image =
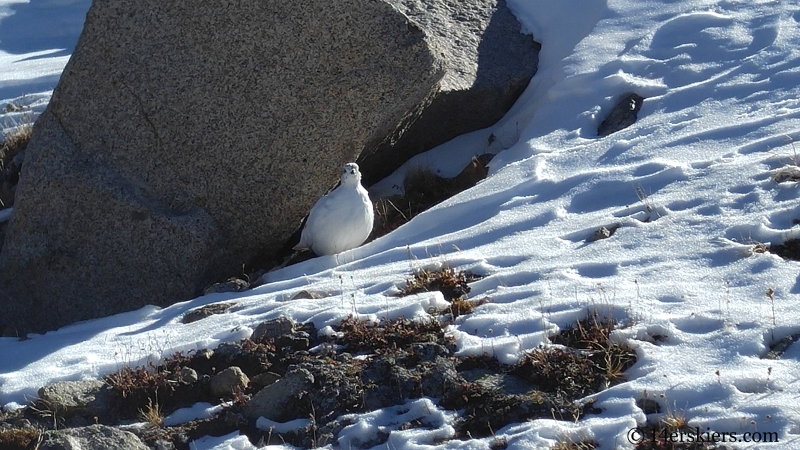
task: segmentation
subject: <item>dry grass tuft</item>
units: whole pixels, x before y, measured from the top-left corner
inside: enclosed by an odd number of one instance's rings
[[[33,123],[32,115],[27,114],[24,115],[22,120],[15,120],[10,123],[5,124],[3,133],[3,149],[6,150],[8,149],[13,150],[18,149],[21,145],[23,150],[29,140],[32,133]]]
[[[589,440],[585,440],[576,442],[570,441],[560,442],[550,449],[553,450],[592,450],[596,449],[598,444],[596,442]]]
[[[14,200],[14,193],[12,188],[18,183],[19,175],[20,163],[13,163],[15,157],[25,150],[31,138],[33,126],[33,122],[30,115],[26,115],[22,123],[18,123],[6,124],[2,136],[3,140],[0,144],[0,209],[13,206]]]
[[[615,326],[615,322],[608,318],[599,318],[595,313],[576,323],[575,327],[567,327],[558,335],[551,338],[553,343],[562,345],[569,348],[555,347],[544,347],[528,353],[516,371],[522,377],[537,384],[541,390],[552,392],[560,392],[571,398],[577,398],[603,390],[610,386],[624,381],[626,371],[637,361],[635,351],[627,346],[612,342],[609,335]]]
[[[0,448],[7,450],[25,450],[31,448],[36,448],[41,435],[39,430],[32,428],[14,428],[12,429],[8,429],[0,430]]]
[[[3,140],[0,146],[0,170],[4,170],[15,156],[26,149],[31,137],[33,128],[33,122],[30,116],[25,116],[26,118],[21,123],[13,123],[5,127],[6,128],[2,133]]]
[[[661,426],[670,430],[682,430],[688,428],[688,422],[684,414],[676,410],[669,409],[665,415],[660,422]]]
[[[444,309],[439,313],[450,313],[452,319],[464,315],[471,314],[474,310],[475,307],[491,302],[488,297],[475,300],[469,300],[465,298],[457,298],[450,301],[450,306]]]
[[[449,268],[443,268],[437,271],[433,271],[425,269],[419,270],[415,272],[413,278],[407,280],[405,288],[401,292],[396,295],[400,297],[425,292],[440,291],[448,302],[464,297],[470,292],[469,282],[475,281],[481,277],[469,272],[461,271],[457,272],[453,269]]]
[[[550,338],[553,343],[575,348],[591,350],[594,349],[602,349],[607,347],[611,331],[616,327],[616,323],[611,319],[606,317],[600,318],[596,313],[592,313],[587,317],[579,321],[573,326],[566,327],[557,335]]]
[[[158,400],[153,401],[151,398],[148,398],[148,403],[144,409],[139,409],[140,417],[141,420],[155,427],[159,428],[163,426],[164,415],[162,410],[159,405]]]
[[[609,385],[617,384],[625,379],[625,372],[636,360],[635,352],[630,347],[612,342],[610,338],[611,331],[616,327],[616,322],[609,318],[599,318],[596,313],[580,321],[573,327],[567,327],[558,335],[551,338],[552,342],[574,348],[591,351],[590,358],[602,372],[603,381]]]
[[[558,347],[544,347],[528,353],[512,373],[521,378],[537,386],[542,391],[556,393],[568,398],[581,398],[602,390],[608,385],[604,377],[605,370],[598,369],[588,354]]]
[[[341,344],[346,345],[349,352],[369,351],[379,353],[399,348],[404,348],[416,342],[442,342],[446,340],[442,326],[433,318],[426,321],[415,321],[401,317],[396,320],[383,319],[379,322],[361,320],[351,315],[341,321],[338,330],[344,335],[337,341]]]
[[[162,405],[157,402],[153,404],[152,398],[168,400],[174,395],[178,386],[183,388],[185,384],[181,378],[181,369],[191,358],[179,351],[159,364],[148,362],[145,366],[133,367],[126,365],[119,370],[104,377],[104,381],[109,384],[115,406],[121,409],[117,412],[127,417],[141,417],[143,413],[152,414],[160,413]]]

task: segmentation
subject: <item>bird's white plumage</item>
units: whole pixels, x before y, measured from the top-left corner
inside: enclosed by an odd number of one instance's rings
[[[344,167],[341,177],[341,184],[335,189],[318,200],[311,210],[302,232],[300,241],[293,249],[304,249],[309,248],[318,255],[330,255],[342,252],[359,246],[367,239],[372,230],[374,220],[372,203],[365,188],[361,184],[361,175],[358,165],[354,163],[348,163]]]

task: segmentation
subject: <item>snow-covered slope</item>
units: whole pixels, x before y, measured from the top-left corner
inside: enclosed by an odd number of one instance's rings
[[[516,361],[525,351],[547,343],[547,335],[596,309],[628,324],[617,336],[636,348],[639,360],[628,372],[629,381],[596,394],[595,405],[604,412],[572,423],[539,420],[495,430],[513,448],[547,447],[566,438],[595,440],[604,448],[632,448],[630,431],[647,420],[635,401],[648,394],[686,417],[690,425],[723,433],[776,432],[780,444],[733,443],[736,448],[800,448],[800,344],[791,345],[778,361],[761,359],[773,341],[800,332],[800,263],[751,250],[755,242],[778,244],[798,234],[798,184],[773,182],[773,172],[796,160],[792,142],[800,137],[800,5],[793,1],[637,0],[509,0],[509,6],[542,46],[539,72],[510,113],[492,128],[462,136],[410,161],[409,166],[429,165],[451,176],[474,154],[497,153],[487,180],[417,217],[394,232],[364,246],[335,256],[322,257],[267,274],[265,285],[241,294],[214,294],[162,309],[153,307],[75,325],[24,341],[0,339],[0,404],[22,404],[44,384],[58,380],[98,377],[127,364],[137,364],[179,351],[213,346],[247,337],[258,322],[283,315],[324,327],[352,313],[373,317],[422,316],[435,296],[397,298],[388,295],[415,269],[443,264],[487,275],[473,284],[471,296],[493,299],[450,327],[462,355],[490,352],[506,363]],[[44,6],[40,17],[21,14],[0,18],[0,99],[41,92],[43,78],[65,63],[63,56],[46,57],[43,47],[8,44],[7,26],[15,20],[47,20]],[[392,432],[391,448],[412,448],[437,442],[453,415],[419,399],[406,406],[405,414],[427,414],[443,426],[425,433]],[[596,128],[621,96],[630,91],[646,97],[637,124],[610,136],[597,139]],[[192,307],[233,299],[239,304],[230,313],[183,325],[179,316]],[[232,436],[198,442],[198,448],[250,448],[245,438]],[[363,415],[360,428],[343,433],[367,433],[400,410]],[[610,239],[585,243],[597,228],[617,224],[621,226]],[[328,293],[328,299],[285,301],[302,289]],[[442,443],[453,448],[488,448],[491,439]],[[402,177],[403,169],[373,189],[388,194]],[[22,7],[0,0],[0,17]],[[14,54],[18,47],[37,53]]]

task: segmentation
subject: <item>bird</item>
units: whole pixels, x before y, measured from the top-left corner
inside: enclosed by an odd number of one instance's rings
[[[343,169],[339,186],[329,193],[320,198],[311,209],[301,234],[300,242],[292,249],[297,250],[310,249],[317,255],[334,255],[360,246],[368,237],[372,231],[374,219],[373,205],[369,198],[368,192],[361,184],[361,174],[357,163],[346,163]]]

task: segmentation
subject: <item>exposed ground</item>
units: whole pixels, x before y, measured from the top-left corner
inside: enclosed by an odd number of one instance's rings
[[[583,399],[625,379],[625,372],[636,360],[635,352],[628,346],[613,342],[610,336],[617,324],[613,320],[593,314],[550,338],[552,344],[529,352],[518,364],[507,365],[487,355],[457,358],[455,345],[444,329],[457,316],[470,313],[472,306],[492,299],[469,300],[469,282],[479,279],[476,275],[443,267],[440,271],[417,271],[399,295],[409,295],[422,291],[440,290],[450,306],[430,312],[428,320],[383,319],[376,322],[348,317],[329,335],[320,335],[311,323],[297,324],[282,318],[262,324],[250,338],[235,344],[224,344],[213,351],[182,353],[144,367],[126,367],[103,378],[103,405],[86,408],[68,407],[41,399],[25,409],[3,415],[0,424],[0,447],[10,450],[25,449],[34,444],[42,431],[100,423],[116,427],[133,422],[144,422],[143,426],[123,428],[134,433],[149,447],[187,449],[192,440],[208,435],[222,435],[238,429],[254,443],[285,443],[308,448],[334,443],[339,432],[349,424],[346,415],[398,405],[415,398],[430,397],[443,409],[457,411],[454,440],[487,437],[508,424],[544,418],[571,421],[599,412]],[[215,416],[166,427],[162,419],[175,411],[202,402],[216,403],[228,402]],[[309,374],[309,385],[280,393],[290,399],[283,407],[260,411],[257,403],[270,402],[267,386],[298,377],[297,373]],[[304,425],[285,433],[257,428],[254,417],[264,414],[277,422],[308,418]],[[214,394],[215,378],[234,367],[246,377],[238,386],[235,381],[224,395]],[[188,312],[185,321],[196,321],[213,314],[225,314],[232,304],[222,304]],[[379,445],[389,434],[361,444],[361,449]],[[428,426],[421,422],[412,421],[401,425],[404,429]],[[590,442],[581,442],[577,448],[592,448]],[[497,438],[494,448],[504,448],[505,444]]]

